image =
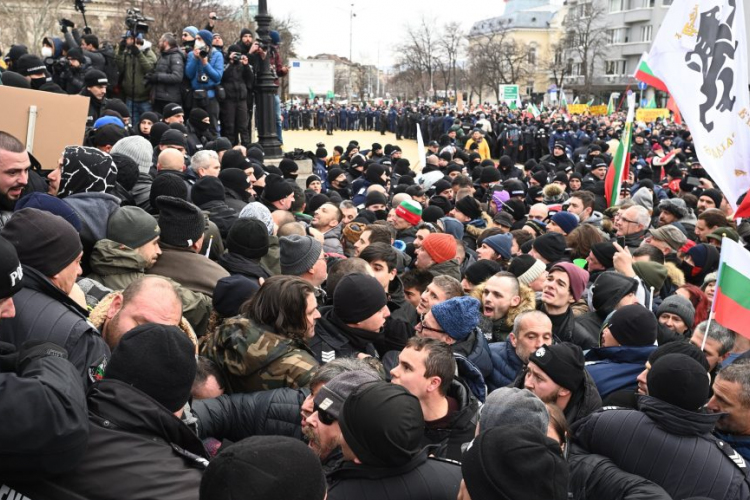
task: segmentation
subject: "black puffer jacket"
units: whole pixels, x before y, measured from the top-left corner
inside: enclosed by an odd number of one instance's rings
[[[378,358],[378,354],[372,342],[383,341],[384,333],[367,332],[350,328],[333,314],[333,307],[329,306],[321,308],[321,317],[317,321],[315,327],[315,336],[309,340],[309,347],[317,361],[322,364],[327,363],[337,358],[348,357],[355,357],[361,352]]]
[[[82,497],[103,500],[117,500],[125,498],[133,500],[159,499],[172,500],[197,499],[202,472],[208,464],[208,455],[199,438],[178,418],[146,394],[121,381],[105,379],[94,385],[87,396],[90,428],[89,445],[85,457],[74,471],[56,480],[59,486],[74,492]]]
[[[305,389],[282,388],[250,393],[226,394],[214,399],[198,400],[193,402],[191,409],[198,422],[198,432],[202,439],[211,437],[220,440],[238,441],[247,437],[263,435],[273,435],[288,436],[302,439],[301,424],[301,407],[309,391]]]
[[[154,100],[180,104],[182,104],[181,86],[184,76],[185,57],[182,51],[177,46],[162,53],[157,61],[153,71],[155,82],[152,84]]]
[[[39,340],[52,342],[67,349],[70,362],[74,365],[85,388],[94,381],[98,369],[109,357],[110,351],[100,334],[87,320],[87,312],[71,299],[39,272],[27,266],[23,266],[24,278],[24,288],[13,296],[16,312],[15,317],[3,319],[0,323],[0,340],[14,344],[18,350],[27,340]]]
[[[625,472],[617,467],[610,459],[597,454],[573,454],[568,461],[570,468],[569,490],[573,500],[603,499],[616,500],[673,500],[662,487],[639,476]]]
[[[537,309],[549,316],[553,325],[553,335],[556,342],[570,342],[579,346],[584,350],[600,346],[598,336],[594,336],[578,323],[578,319],[573,315],[572,308],[569,307],[565,313],[561,315],[552,315],[547,312],[544,303],[540,301]]]
[[[638,399],[638,410],[610,409],[595,413],[575,427],[575,443],[581,447],[583,453],[595,453],[609,458],[623,471],[641,476],[656,483],[674,498],[704,497],[726,500],[750,499],[750,483],[747,465],[731,447],[711,434],[716,422],[722,415],[687,411],[652,397],[643,396]]]
[[[461,446],[465,443],[471,442],[475,435],[478,418],[478,402],[465,384],[458,380],[454,380],[449,388],[447,396],[457,400],[460,409],[454,413],[445,425],[435,426],[426,425],[422,446],[437,445],[430,449],[430,454],[437,457],[460,461],[462,455]]]
[[[217,226],[221,235],[222,239],[226,239],[229,231],[232,225],[237,219],[238,215],[236,211],[228,206],[225,201],[210,201],[199,206],[200,209],[209,212],[209,220]]]
[[[252,67],[248,65],[230,63],[225,65],[224,72],[222,76],[222,84],[225,88],[227,100],[234,101],[247,100],[248,88],[253,86],[254,77]]]

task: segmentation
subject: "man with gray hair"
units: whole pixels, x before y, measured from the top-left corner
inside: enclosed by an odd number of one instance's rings
[[[712,379],[715,378],[717,371],[721,364],[730,354],[734,346],[736,333],[713,321],[708,332],[708,337],[705,341],[705,347],[703,347],[704,338],[708,324],[708,319],[697,325],[690,339],[690,342],[702,349],[709,364]]]
[[[644,238],[645,233],[649,228],[651,219],[648,211],[642,206],[638,205],[634,205],[618,213],[615,218],[616,237],[624,237],[625,246],[634,249],[640,246]]]
[[[532,310],[523,312],[517,315],[514,321],[512,331],[505,342],[495,342],[489,344],[490,351],[493,367],[493,374],[487,381],[489,390],[509,385],[522,373],[524,366],[528,363],[530,355],[543,345],[551,345],[553,341],[552,328],[552,323],[549,317],[541,311]]]
[[[746,460],[750,460],[750,362],[742,360],[722,368],[718,373],[712,387],[713,395],[706,406],[709,411],[722,414],[715,425],[714,435],[726,442]]]
[[[221,167],[218,155],[215,151],[209,150],[200,150],[191,157],[191,169],[196,176],[196,180],[202,177],[207,176],[218,177]]]

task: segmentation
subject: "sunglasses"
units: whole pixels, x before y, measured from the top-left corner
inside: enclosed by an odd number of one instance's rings
[[[321,409],[316,402],[314,405],[314,412],[317,412],[319,421],[325,425],[329,426],[336,422],[336,418],[335,418],[325,411],[326,410]]]

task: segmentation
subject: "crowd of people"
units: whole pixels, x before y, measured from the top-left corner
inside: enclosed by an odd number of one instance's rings
[[[87,69],[80,92],[103,105],[89,120],[86,144],[65,147],[56,166],[39,165],[17,137],[0,131],[0,414],[6,416],[0,436],[0,490],[10,498],[320,499],[631,499],[750,499],[750,331],[733,332],[709,318],[723,241],[750,242],[750,223],[735,224],[729,203],[700,164],[688,129],[667,121],[636,124],[628,177],[611,207],[605,194],[605,176],[624,125],[622,115],[567,117],[562,109],[534,116],[500,106],[471,110],[409,105],[380,110],[366,103],[353,109],[356,126],[409,138],[421,122],[427,145],[423,166],[394,144],[317,145],[311,175],[302,180],[298,163],[286,157],[276,167],[239,129],[228,137],[224,102],[213,104],[221,77],[216,35],[189,27],[182,33],[188,59],[170,34],[162,36],[158,61],[139,36],[126,36],[114,57],[125,76],[119,88],[126,101],[105,97],[112,87],[103,69]],[[22,54],[1,77],[36,90],[52,90],[47,65]],[[97,39],[66,34],[69,70],[81,52],[84,65],[97,61]],[[266,57],[249,30],[242,30],[237,62],[237,75],[252,71],[251,57]],[[180,87],[185,76],[207,97],[206,107],[193,98],[187,126]],[[248,110],[252,88],[235,94]],[[61,77],[66,90],[74,89],[75,78]]]

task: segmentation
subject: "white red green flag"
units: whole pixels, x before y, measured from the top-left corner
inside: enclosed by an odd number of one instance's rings
[[[632,134],[632,128],[634,116],[635,99],[635,95],[631,93],[627,96],[628,102],[628,112],[626,121],[616,153],[607,171],[605,179],[605,196],[609,207],[617,205],[619,197],[622,181],[627,178],[629,171],[629,162]]]
[[[746,251],[740,244],[728,238],[723,238],[721,248],[721,262],[718,274],[717,285],[713,304],[714,320],[723,326],[732,330],[750,339],[750,291],[750,252]]]

